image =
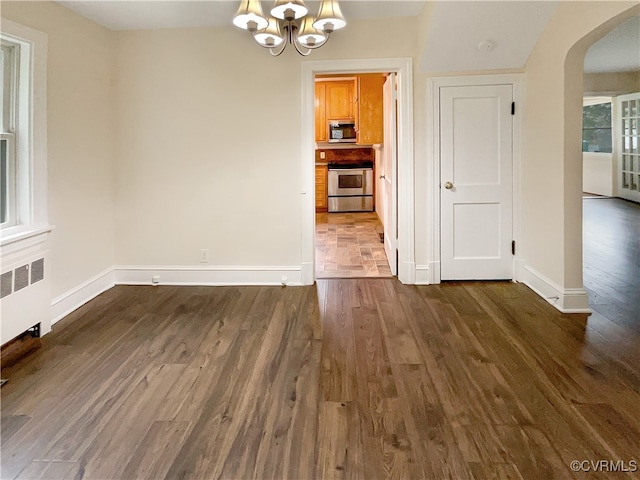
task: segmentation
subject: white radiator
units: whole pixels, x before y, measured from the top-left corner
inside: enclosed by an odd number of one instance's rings
[[[39,325],[41,336],[51,331],[51,295],[50,291],[48,251],[40,244],[21,249],[17,252],[7,253],[3,251],[2,258],[0,281],[0,344],[4,344],[34,326]]]

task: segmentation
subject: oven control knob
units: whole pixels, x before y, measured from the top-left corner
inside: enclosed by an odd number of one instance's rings
[[[447,189],[451,189],[453,188],[453,184],[451,182],[447,181],[444,185],[445,188]]]

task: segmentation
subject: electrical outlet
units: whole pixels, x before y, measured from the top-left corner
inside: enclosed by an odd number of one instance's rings
[[[201,249],[200,252],[200,263],[209,263],[209,250],[207,249]]]
[[[324,151],[321,151],[320,154],[320,159],[325,159],[325,155],[326,156]]]

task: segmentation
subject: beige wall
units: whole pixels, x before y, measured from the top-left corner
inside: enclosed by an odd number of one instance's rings
[[[593,193],[598,195],[613,196],[614,192],[614,182],[616,178],[614,174],[614,168],[613,155],[610,153],[601,153],[583,152],[583,183],[582,188],[583,192]]]
[[[640,91],[640,72],[612,72],[610,73],[596,73],[584,75],[584,96],[614,96],[632,93]]]
[[[113,116],[113,33],[53,2],[18,2],[2,1],[2,17],[48,34],[48,69],[47,73],[48,119],[48,196],[49,222],[56,226],[51,236],[51,266],[52,294],[54,298],[81,284],[114,264],[114,251],[113,186],[114,181],[112,120]]]
[[[116,263],[120,265],[192,265],[200,263],[200,249],[210,250],[210,266],[299,266],[301,262],[301,223],[301,63],[305,58],[289,51],[276,59],[256,45],[248,35],[230,26],[219,28],[119,32],[117,46],[116,187]],[[414,47],[413,19],[396,19],[390,22],[375,20],[352,21],[349,28],[349,42],[333,41],[312,55],[314,59],[412,56]]]
[[[523,206],[523,255],[529,266],[563,288],[582,288],[582,213],[581,206],[582,172],[581,131],[583,60],[587,48],[633,12],[628,11],[637,3],[633,2],[561,2],[557,10],[526,63],[526,100],[522,178]],[[625,15],[615,18],[626,11]]]

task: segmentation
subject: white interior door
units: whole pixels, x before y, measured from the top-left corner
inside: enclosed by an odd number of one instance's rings
[[[513,85],[488,85],[478,86],[442,87],[440,91],[440,145],[441,265],[441,280],[511,279],[513,274],[512,239],[512,205],[513,201],[512,182],[513,119],[511,108],[513,96]]]
[[[382,191],[378,192],[383,196],[383,207],[384,247],[392,274],[397,276],[397,209],[396,205],[397,191],[397,94],[395,86],[396,80],[396,74],[392,73],[387,76],[383,89],[384,138],[382,160],[382,169],[380,175]]]

